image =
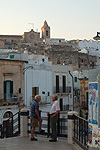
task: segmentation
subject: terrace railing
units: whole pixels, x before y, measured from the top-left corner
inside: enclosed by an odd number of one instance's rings
[[[83,149],[87,150],[88,148],[88,120],[86,120],[78,116],[74,115],[74,135],[73,140],[79,144]]]

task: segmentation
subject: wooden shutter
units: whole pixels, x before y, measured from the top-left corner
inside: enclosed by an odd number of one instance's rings
[[[10,81],[10,93],[12,96],[13,92],[13,81]]]
[[[6,81],[4,81],[4,98],[6,101]]]

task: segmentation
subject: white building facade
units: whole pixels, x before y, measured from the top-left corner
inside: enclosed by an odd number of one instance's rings
[[[32,100],[37,94],[41,96],[41,103],[51,103],[52,99],[52,63],[50,62],[48,62],[48,57],[41,55],[30,55],[28,59],[29,59],[28,63],[26,63],[24,68],[25,68],[24,72],[25,92],[25,103],[26,107],[30,107],[30,105],[32,101]]]
[[[72,78],[70,74],[69,75],[69,70],[71,74],[73,74],[73,70],[72,67],[64,65],[52,65],[52,73],[53,93],[57,94],[59,99],[60,108],[62,111],[69,110],[73,110],[73,93]]]
[[[29,55],[28,58],[28,63],[25,63],[24,71],[25,93],[25,106],[29,108],[33,98],[34,98],[35,95],[39,94],[41,97],[41,104],[47,104],[47,105],[52,103],[52,95],[54,94],[58,95],[60,107],[61,107],[61,110],[73,110],[73,93],[72,82],[72,78],[69,73],[69,70],[72,74],[73,72],[73,68],[65,65],[52,65],[52,63],[50,62],[48,62],[48,57],[47,57],[43,55]],[[49,106],[48,107],[49,109]]]

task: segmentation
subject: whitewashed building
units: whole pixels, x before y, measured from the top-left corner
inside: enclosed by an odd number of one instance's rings
[[[52,65],[52,62],[48,62],[48,57],[43,55],[28,55],[28,63],[25,63],[24,70],[25,91],[25,104],[29,109],[32,100],[36,94],[39,94],[41,97],[41,104],[47,104],[47,105],[52,103],[52,96],[53,94],[57,94],[58,96],[61,109],[62,110],[73,110],[73,93],[72,82],[72,78],[69,72],[73,73],[73,68],[65,65]],[[45,106],[45,109],[46,111],[46,107]],[[49,105],[48,108],[49,110]]]
[[[41,103],[51,103],[52,97],[52,63],[50,62],[48,62],[48,57],[41,55],[29,55],[28,58],[28,63],[25,63],[24,70],[24,75],[25,79],[24,77],[25,87],[25,103],[26,107],[30,107],[31,102],[35,95],[39,94],[41,97]]]
[[[70,74],[70,73],[73,74],[73,70],[72,67],[64,65],[52,65],[52,73],[53,93],[56,93],[58,95],[59,99],[60,108],[62,111],[67,110],[73,110],[73,89],[72,78]]]
[[[72,80],[73,72],[73,68],[69,66],[62,64],[64,65],[53,65],[51,64],[53,63],[48,61],[48,57],[43,55],[29,55],[27,51],[23,52],[25,53],[13,54],[15,53],[9,54],[8,53],[8,58],[11,59],[10,56],[14,55],[12,59],[20,60],[20,59],[25,61],[23,72],[24,74],[24,98],[25,96],[24,102],[26,107],[30,108],[30,103],[31,105],[32,100],[36,94],[39,94],[41,97],[41,104],[47,104],[45,105],[45,109],[46,111],[46,106],[51,107],[52,101],[52,96],[53,94],[57,94],[59,99],[59,102],[61,110],[73,110],[73,78]]]

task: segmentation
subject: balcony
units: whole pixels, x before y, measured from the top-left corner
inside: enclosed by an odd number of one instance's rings
[[[60,108],[61,111],[68,111],[69,109],[69,105],[68,104],[66,105],[62,105]]]
[[[68,95],[71,93],[71,87],[69,86],[65,87],[66,88],[62,87],[58,87],[60,88],[54,87],[53,88],[53,93],[59,94]]]
[[[10,103],[14,103],[21,102],[23,97],[22,95],[24,94],[0,94],[0,105],[3,104]]]

